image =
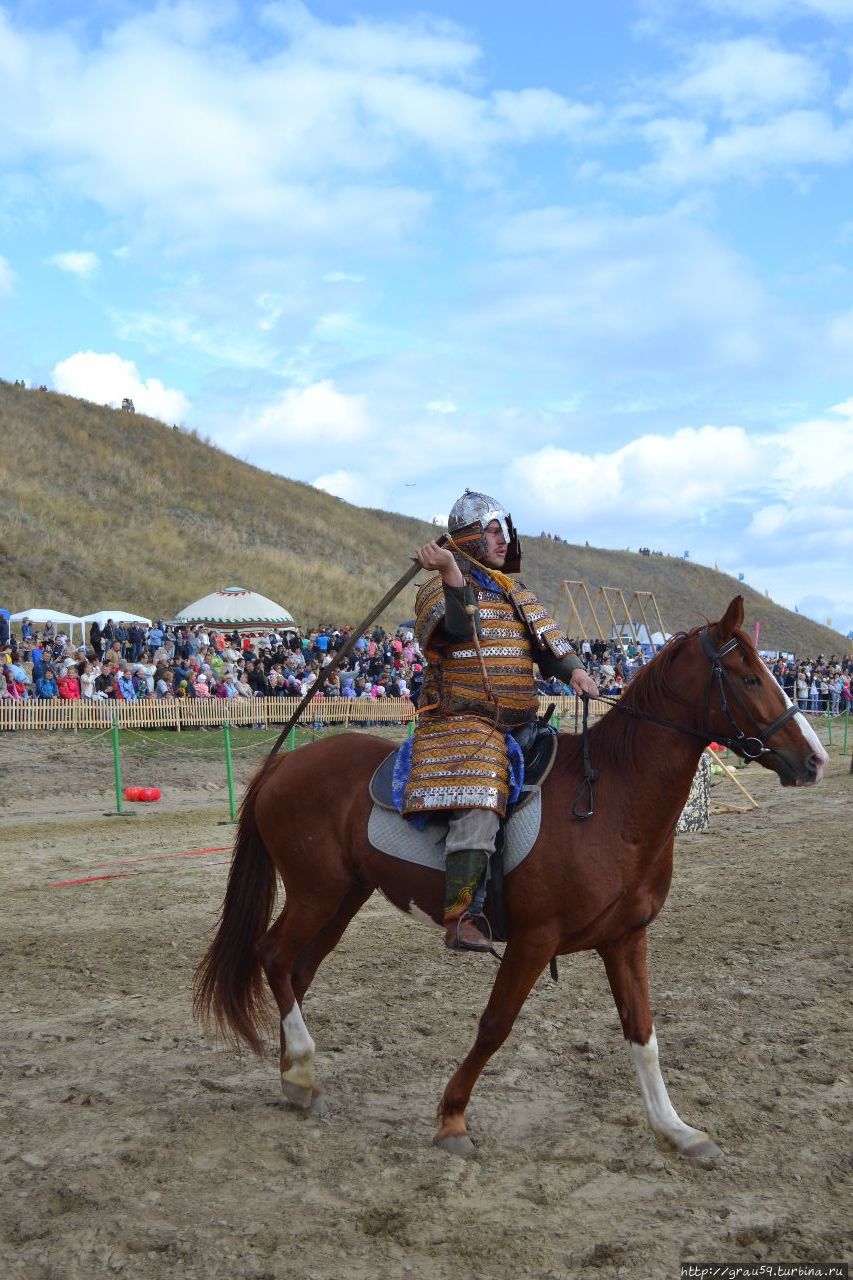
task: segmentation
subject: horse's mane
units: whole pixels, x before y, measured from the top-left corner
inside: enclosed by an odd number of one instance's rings
[[[672,681],[672,667],[685,645],[708,624],[702,624],[686,632],[675,634],[646,665],[641,667],[626,686],[619,699],[619,706],[629,707],[649,715],[673,719],[672,703],[687,705],[678,685]],[[639,764],[638,737],[642,729],[642,721],[614,706],[589,729],[591,761],[594,768],[604,765],[628,765],[635,767]],[[563,758],[572,769],[582,769],[582,734],[575,734],[568,738]]]

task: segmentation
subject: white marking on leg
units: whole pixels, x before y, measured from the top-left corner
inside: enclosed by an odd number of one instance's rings
[[[294,1003],[291,1009],[282,1021],[286,1050],[290,1063],[289,1068],[282,1073],[282,1079],[299,1086],[311,1089],[314,1083],[314,1070],[315,1044],[304,1023],[298,1003]]]
[[[413,918],[436,928],[442,928],[428,913],[423,910],[411,899],[408,908],[408,912]]]
[[[654,1133],[684,1154],[702,1143],[711,1143],[708,1135],[687,1125],[680,1119],[671,1102],[660,1069],[656,1034],[654,1028],[647,1044],[630,1043],[630,1048],[650,1126]]]

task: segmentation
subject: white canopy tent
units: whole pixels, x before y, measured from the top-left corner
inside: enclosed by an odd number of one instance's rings
[[[26,619],[37,626],[49,622],[62,626],[68,626],[70,637],[73,638],[75,625],[80,625],[82,631],[82,619],[63,610],[32,608],[11,615],[10,622],[21,622]]]
[[[139,622],[148,626],[152,625],[152,619],[121,609],[108,609],[85,615],[79,620],[83,623],[89,624],[96,622],[102,628],[110,619],[114,622]]]
[[[273,627],[283,630],[296,630],[296,624],[292,615],[280,605],[266,597],[241,587],[232,586],[218,590],[186,606],[177,613],[172,621],[179,625],[203,624],[220,626],[228,630],[249,631],[263,627]]]

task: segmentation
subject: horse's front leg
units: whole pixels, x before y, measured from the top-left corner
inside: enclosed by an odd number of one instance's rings
[[[556,939],[550,935],[514,937],[506,947],[487,1006],[480,1020],[475,1043],[447,1085],[438,1110],[439,1128],[433,1140],[435,1144],[455,1154],[466,1156],[473,1154],[475,1149],[467,1133],[465,1113],[473,1088],[485,1065],[506,1039],[529,992],[554,953]]]
[[[671,1102],[660,1070],[657,1043],[649,1000],[647,962],[647,936],[644,928],[616,944],[598,950],[603,960],[622,1026],[634,1062],[649,1123],[658,1140],[674,1149],[680,1154],[694,1158],[717,1159],[723,1154],[707,1134],[686,1124],[681,1120]]]

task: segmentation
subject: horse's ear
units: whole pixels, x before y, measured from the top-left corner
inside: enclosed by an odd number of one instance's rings
[[[717,624],[719,638],[722,643],[731,637],[735,630],[742,627],[744,619],[744,603],[742,595],[737,595],[730,603],[725,613]]]

